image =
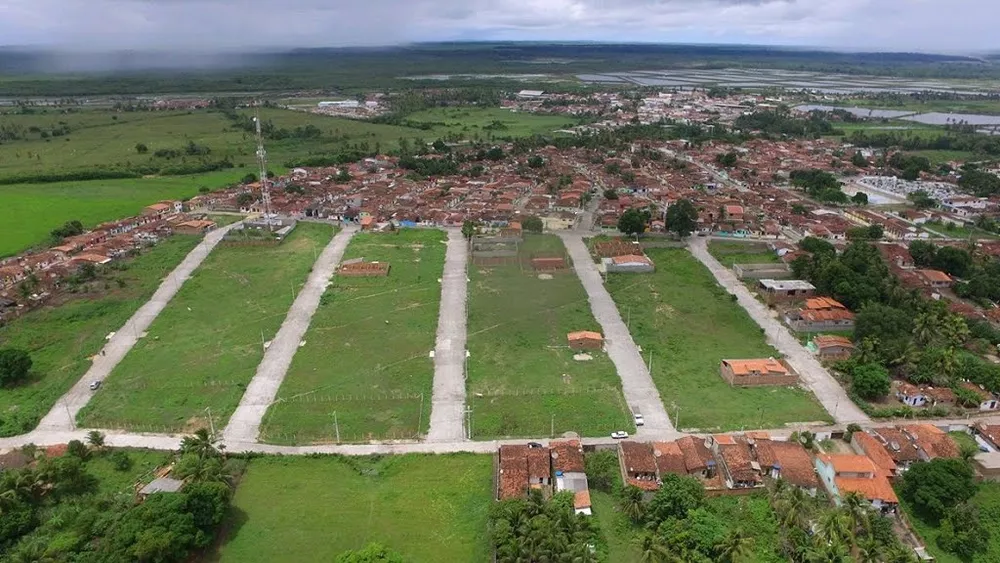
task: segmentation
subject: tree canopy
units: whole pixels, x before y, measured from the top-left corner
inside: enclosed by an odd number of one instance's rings
[[[618,224],[618,230],[625,234],[632,235],[636,235],[644,233],[648,222],[650,218],[648,211],[631,208],[623,213],[619,219]]]
[[[955,458],[938,458],[927,462],[914,464],[903,476],[900,486],[900,492],[905,499],[913,504],[916,510],[935,521],[945,517],[949,509],[971,498],[976,492],[977,486],[974,480],[974,471],[966,460]]]
[[[667,230],[676,233],[679,237],[683,238],[691,234],[697,227],[698,211],[690,200],[684,199],[680,199],[668,208],[666,212],[665,221]]]
[[[0,350],[0,385],[11,385],[23,381],[29,375],[33,362],[29,353],[25,350],[18,348],[5,348]]]

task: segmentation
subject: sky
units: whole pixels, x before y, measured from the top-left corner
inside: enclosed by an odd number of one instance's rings
[[[38,46],[69,50],[169,50],[195,52],[242,50],[265,48],[400,44],[419,41],[524,40],[554,41],[565,40],[678,43],[721,43],[808,46],[848,50],[906,51],[961,53],[1000,49],[1000,35],[994,31],[1000,19],[999,0],[0,0],[0,45]]]

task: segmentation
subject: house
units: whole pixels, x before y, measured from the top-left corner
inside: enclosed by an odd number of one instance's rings
[[[652,260],[647,257],[642,255],[631,254],[626,255],[602,258],[602,262],[607,272],[636,273],[646,273],[653,272],[655,268]]]
[[[556,491],[573,491],[575,496],[575,510],[577,514],[591,515],[589,486],[585,470],[584,455],[581,443],[577,439],[567,441],[554,441],[550,443],[550,450],[552,470],[555,476],[554,485]]]
[[[903,445],[898,442],[891,442],[895,445],[896,456],[891,455],[886,446],[890,444],[883,435],[864,431],[857,431],[851,434],[851,446],[856,453],[866,456],[888,477],[893,477],[899,474],[900,467],[897,463],[897,460],[907,465],[917,459],[916,451],[912,448],[903,449]],[[904,444],[909,445],[907,440]]]
[[[983,411],[995,410],[1000,407],[1000,403],[994,395],[981,387],[966,381],[960,384],[961,387],[977,394],[980,399],[978,410]]]
[[[659,480],[656,461],[653,448],[647,443],[628,441],[623,441],[618,444],[619,462],[624,482],[628,485],[633,485],[645,491],[655,491],[659,486]]]
[[[178,234],[191,235],[202,235],[216,228],[216,224],[214,221],[206,220],[190,220],[178,224],[174,227],[174,231]]]
[[[720,468],[728,489],[739,489],[760,487],[764,485],[761,465],[755,460],[747,439],[741,436],[719,435],[709,437],[712,448],[720,462]]]
[[[868,500],[874,508],[885,514],[895,513],[898,508],[898,499],[887,477],[869,457],[863,455],[849,454],[820,454],[815,459],[815,466],[821,481],[838,506],[842,503],[843,496],[849,493],[857,493]]]
[[[851,330],[854,326],[855,315],[838,301],[827,297],[819,297],[811,299],[807,299],[804,307],[790,311],[785,314],[785,321],[792,329],[801,332],[815,332],[827,330]]]
[[[817,335],[812,338],[812,343],[816,350],[816,354],[821,360],[832,361],[839,361],[849,359],[854,351],[855,347],[851,340],[843,336],[835,335]]]
[[[816,288],[811,283],[801,280],[786,280],[762,279],[758,281],[757,291],[770,306],[777,303],[803,300],[813,296]]]
[[[973,435],[977,438],[977,442],[981,442],[985,441],[989,448],[1000,451],[1000,425],[990,424],[980,422],[972,427]]]
[[[548,448],[530,448],[526,445],[501,445],[498,451],[499,463],[499,473],[497,481],[497,499],[520,498],[526,495],[529,488],[540,489],[544,492],[551,484],[550,452]]]
[[[603,345],[603,338],[600,333],[592,331],[577,331],[568,333],[567,337],[570,348],[576,350],[592,349],[597,350],[601,349]]]
[[[730,385],[743,386],[766,385],[795,385],[798,380],[798,375],[785,361],[773,358],[764,359],[723,359],[720,364],[720,374]]]
[[[957,444],[949,434],[932,424],[922,423],[901,426],[901,430],[910,440],[914,444],[920,460],[927,461],[938,458],[955,458],[960,457],[961,453]]]
[[[927,286],[934,288],[946,288],[951,286],[954,284],[954,280],[946,273],[938,270],[928,269],[919,269],[914,271],[924,282]]]
[[[754,454],[763,474],[772,479],[781,479],[814,495],[819,486],[819,481],[816,475],[812,457],[800,443],[792,441],[777,441],[766,438],[751,438],[748,433],[748,441],[752,441],[752,446]]]
[[[166,202],[161,202],[144,207],[142,211],[142,215],[149,216],[163,216],[173,211],[173,205]]]
[[[372,230],[375,223],[374,218],[370,215],[366,215],[360,218],[360,222],[361,230],[363,231]]]
[[[924,385],[916,386],[904,381],[895,381],[893,384],[896,390],[895,395],[899,400],[908,406],[915,407],[945,405],[953,405],[956,401],[956,397],[954,393],[951,389],[944,387],[937,388]]]

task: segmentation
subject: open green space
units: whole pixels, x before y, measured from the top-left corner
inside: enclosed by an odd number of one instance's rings
[[[200,237],[176,235],[163,241],[134,259],[100,269],[98,281],[92,283],[93,291],[70,294],[68,300],[58,305],[30,312],[0,327],[0,347],[18,347],[30,352],[33,362],[32,374],[29,382],[13,387],[0,388],[0,435],[7,436],[20,434],[32,430],[60,396],[71,388],[91,365],[90,357],[98,353],[104,344],[106,335],[119,329],[139,307],[147,301],[167,274],[199,243]]]
[[[975,153],[970,151],[952,150],[919,150],[915,151],[908,151],[907,154],[926,157],[934,167],[952,161],[960,161],[977,160]]]
[[[724,265],[730,268],[735,264],[752,264],[779,263],[780,259],[774,251],[770,249],[766,243],[711,240],[708,244],[708,249],[711,255]]]
[[[221,426],[236,407],[263,354],[262,341],[273,338],[320,251],[331,239],[332,227],[323,224],[301,223],[284,242],[275,246],[218,246],[184,285],[149,328],[148,332],[117,366],[91,402],[79,415],[81,424],[89,427],[176,431],[208,426],[209,408],[216,426]]]
[[[989,481],[984,481],[979,484],[977,494],[967,502],[977,508],[982,525],[991,532],[986,552],[976,554],[972,561],[977,562],[990,562],[1000,560],[1000,501],[1000,483]],[[936,561],[940,563],[963,563],[964,560],[953,553],[944,550],[938,545],[937,540],[941,532],[940,525],[923,519],[906,501],[901,499],[901,505],[911,524],[924,543],[929,553],[934,556]]]
[[[578,123],[577,119],[566,116],[534,114],[521,112],[515,113],[503,108],[495,107],[455,107],[453,108],[435,108],[407,115],[406,119],[415,122],[429,123],[434,126],[426,133],[434,137],[457,136],[466,139],[497,137],[519,137],[537,134],[549,134],[556,130],[572,127]]]
[[[134,486],[138,482],[145,484],[156,478],[153,473],[156,469],[168,465],[174,458],[173,453],[153,450],[137,449],[107,449],[99,452],[93,452],[86,462],[86,470],[98,479],[100,493],[133,496],[135,492]],[[128,469],[121,469],[116,466],[115,458],[118,454],[113,452],[121,452],[129,459],[131,464]]]
[[[470,562],[490,560],[486,531],[487,512],[492,500],[492,456],[465,454],[431,456],[415,455],[361,458],[322,457],[260,458],[252,461],[236,493],[218,553],[212,560],[243,563],[266,562],[334,561],[337,554],[378,542],[397,552],[408,562]]]
[[[653,357],[652,377],[676,425],[682,428],[729,430],[743,428],[775,428],[787,423],[810,421],[830,421],[829,416],[808,391],[797,387],[766,387],[748,388],[732,387],[720,377],[719,366],[722,359],[741,359],[777,357],[778,352],[767,344],[760,328],[716,281],[708,270],[684,249],[647,249],[647,255],[657,264],[654,274],[609,274],[607,286],[621,313],[631,310],[631,334],[643,351]]]
[[[31,184],[0,185],[0,221],[4,226],[0,242],[0,256],[15,254],[28,247],[46,241],[50,231],[72,220],[80,220],[88,229],[100,223],[138,214],[147,205],[166,199],[172,200],[189,198],[198,194],[201,188],[214,189],[237,181],[246,172],[233,170],[187,176],[83,181]]]
[[[1000,235],[979,228],[974,226],[957,226],[952,223],[927,223],[925,227],[948,237],[967,239],[971,238],[978,239],[995,239],[1000,238]]]
[[[832,103],[835,105],[906,111],[912,111],[920,113],[931,112],[1000,114],[1000,100],[990,99],[928,99],[924,100],[908,99],[895,101],[861,98],[856,99],[847,99]]]
[[[620,381],[612,363],[603,350],[589,350],[590,360],[576,361],[567,341],[567,333],[584,330],[600,332],[600,326],[592,315],[586,293],[571,267],[551,274],[533,271],[528,260],[533,256],[563,256],[566,250],[557,236],[527,234],[519,251],[521,260],[511,260],[508,264],[480,265],[470,261],[468,295],[468,388],[471,401],[473,437],[482,439],[506,436],[535,436],[574,431],[586,436],[600,435],[633,427],[620,388]]]
[[[446,235],[440,230],[408,229],[381,234],[360,233],[354,236],[345,253],[344,260],[362,258],[366,261],[388,262],[391,268],[388,277],[336,277],[324,295],[304,339],[307,343],[297,351],[277,398],[262,422],[262,440],[285,444],[336,441],[338,427],[341,441],[363,441],[390,438],[414,438],[428,427],[433,377],[433,362],[428,353],[434,349],[441,290],[438,280],[443,273]]]

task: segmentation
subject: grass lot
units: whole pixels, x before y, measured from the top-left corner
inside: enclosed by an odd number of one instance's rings
[[[334,561],[338,554],[377,541],[396,551],[408,562],[489,561],[489,547],[486,537],[487,511],[492,499],[492,465],[490,455],[454,454],[433,456],[414,455],[365,458],[310,457],[254,459],[234,497],[226,535],[213,561],[248,563],[267,562]]]
[[[886,103],[878,100],[859,98],[861,99],[847,99],[835,104],[837,105],[876,108],[906,111],[912,111],[921,113],[932,112],[975,113],[986,114],[1000,114],[1000,101],[994,100],[926,100],[922,101],[908,100],[899,105]]]
[[[554,422],[555,434],[572,430],[588,437],[633,427],[620,390],[620,381],[610,360],[603,351],[591,351],[592,361],[575,361],[566,341],[567,333],[580,330],[602,330],[592,315],[586,293],[572,269],[553,274],[553,279],[543,280],[527,266],[524,272],[518,264],[485,267],[470,264],[468,336],[469,362],[468,386],[473,408],[473,435],[477,438],[548,435]],[[521,255],[564,255],[561,239],[553,235],[526,235]]]
[[[262,356],[261,338],[273,339],[292,301],[291,293],[303,284],[316,256],[330,240],[332,227],[321,224],[301,223],[280,246],[267,247],[219,245],[204,262],[152,324],[147,335],[135,346],[110,375],[101,390],[79,416],[81,424],[92,427],[124,428],[142,430],[187,430],[208,425],[206,408],[210,408],[217,427],[221,426],[236,407]]]
[[[216,223],[220,227],[229,225],[236,222],[240,221],[245,218],[241,215],[229,214],[212,214],[207,217]]]
[[[986,231],[974,226],[965,226],[961,227],[955,226],[950,223],[945,224],[928,224],[926,227],[934,231],[953,238],[958,238],[995,239],[1000,238],[1000,235]]]
[[[770,387],[750,388],[731,387],[719,376],[719,363],[724,358],[736,359],[778,356],[777,352],[766,343],[761,330],[746,313],[714,279],[709,271],[684,249],[648,249],[647,254],[657,266],[656,273],[639,275],[613,274],[609,276],[608,288],[620,311],[632,310],[631,331],[636,343],[653,356],[652,376],[671,414],[679,407],[679,427],[707,429],[771,428],[794,422],[831,420],[809,391],[797,388]]]
[[[975,452],[979,452],[979,446],[975,439],[971,435],[966,432],[960,431],[949,432],[949,434],[959,447],[961,449],[970,449]]]
[[[735,264],[750,264],[779,263],[780,260],[773,250],[769,249],[767,243],[749,242],[725,241],[712,240],[708,244],[708,249],[712,256],[729,269]]]
[[[0,256],[15,254],[29,246],[41,243],[46,240],[51,230],[70,220],[79,220],[87,227],[93,227],[99,223],[138,214],[144,206],[166,199],[182,199],[197,195],[200,187],[217,188],[236,181],[247,172],[226,171],[198,175],[134,179],[126,179],[30,184],[0,185],[0,224],[4,224],[3,233],[0,237]]]
[[[977,507],[983,526],[992,531],[987,551],[974,556],[973,562],[987,562],[1000,561],[1000,499],[1000,483],[984,481],[979,484],[978,493],[969,501]],[[937,538],[940,532],[939,525],[922,519],[915,513],[908,503],[901,499],[901,505],[910,522],[925,544],[929,553],[934,556],[938,563],[963,563],[962,559],[955,555],[941,549],[937,543]]]
[[[148,300],[163,279],[200,242],[200,237],[175,235],[126,263],[123,270],[102,270],[102,277],[109,280],[110,289],[91,294],[79,294],[57,307],[39,309],[0,327],[0,346],[19,347],[30,351],[33,361],[31,382],[14,387],[0,389],[0,435],[11,436],[31,430],[62,394],[69,390],[91,365],[89,357],[98,353],[105,341],[105,335],[120,328],[137,309]],[[120,288],[111,278],[123,279],[125,286]]]
[[[323,298],[304,338],[307,344],[297,352],[276,401],[263,421],[262,437],[276,443],[304,443],[336,440],[332,414],[336,412],[342,441],[365,441],[371,438],[404,437],[412,438],[425,431],[429,422],[434,363],[427,355],[434,349],[441,290],[439,281],[444,265],[446,235],[442,231],[411,229],[392,234],[356,234],[345,253],[345,259],[364,257],[367,261],[389,261],[391,268],[388,278],[351,278],[337,277]]]
[[[976,160],[976,154],[970,151],[948,150],[919,150],[915,151],[908,151],[908,154],[919,156],[927,157],[933,166],[952,161],[957,161]]]
[[[408,115],[407,120],[430,123],[435,124],[425,137],[434,138],[450,135],[460,136],[467,139],[497,137],[518,137],[550,133],[556,130],[575,126],[579,121],[571,117],[525,113],[515,113],[505,109],[496,107],[488,108],[458,107],[454,108],[435,108]]]
[[[99,453],[92,453],[86,464],[86,471],[99,479],[99,493],[134,495],[134,490],[133,486],[138,480],[146,484],[154,478],[153,474],[154,470],[169,463],[173,460],[173,454],[168,452],[138,449],[127,449],[123,450],[132,461],[133,465],[130,469],[123,471],[117,469],[112,462],[110,455],[114,450],[109,449]]]

